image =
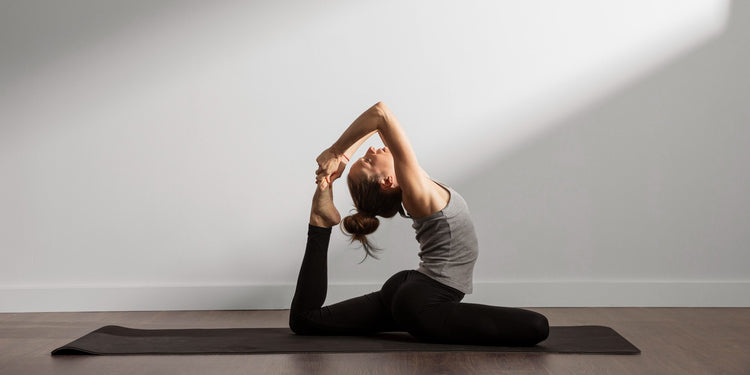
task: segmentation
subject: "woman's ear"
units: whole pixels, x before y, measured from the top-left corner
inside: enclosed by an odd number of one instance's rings
[[[387,177],[383,177],[380,181],[380,186],[382,190],[389,190],[398,187],[394,176],[385,176]]]

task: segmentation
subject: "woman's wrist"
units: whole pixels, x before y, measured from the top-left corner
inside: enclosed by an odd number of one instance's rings
[[[342,148],[336,147],[338,146],[334,143],[329,149],[334,155],[338,160],[346,164],[349,160],[349,158],[344,152],[338,151]]]

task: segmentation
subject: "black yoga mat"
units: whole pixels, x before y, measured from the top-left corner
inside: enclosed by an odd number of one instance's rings
[[[241,354],[323,352],[378,352],[423,351],[529,352],[611,354],[637,354],[641,351],[611,328],[603,326],[564,326],[550,327],[549,338],[533,347],[515,347],[445,344],[421,342],[404,332],[382,333],[370,336],[297,336],[288,328],[240,328],[218,329],[133,329],[109,324],[52,351],[51,355],[70,355],[85,354],[108,355],[157,354]]]

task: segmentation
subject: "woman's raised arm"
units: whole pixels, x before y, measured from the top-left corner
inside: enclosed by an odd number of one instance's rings
[[[361,144],[373,134],[377,132],[386,146],[390,149],[393,155],[396,177],[402,189],[408,200],[417,201],[423,200],[427,189],[431,189],[427,184],[429,179],[418,163],[417,158],[402,127],[394,115],[384,103],[379,102],[369,108],[354,120],[333,145],[322,153],[317,160],[320,167],[316,172],[316,183],[325,180],[330,181],[333,174],[339,170],[340,162],[348,161]]]
[[[427,173],[423,170],[419,164],[415,153],[404,130],[395,116],[384,103],[378,102],[373,106],[376,110],[380,119],[378,126],[378,132],[385,145],[389,148],[394,160],[394,166],[397,181],[402,190],[403,198],[405,204],[413,204],[419,206],[427,205],[430,198],[430,192],[434,189]]]
[[[351,158],[357,150],[367,139],[378,131],[379,123],[382,119],[377,108],[379,102],[358,116],[333,145],[321,153],[316,160],[319,166],[316,172],[316,183],[322,183],[325,185],[341,175],[346,164]]]

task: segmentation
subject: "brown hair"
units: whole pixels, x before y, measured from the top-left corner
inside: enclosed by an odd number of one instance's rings
[[[375,176],[355,180],[350,174],[347,179],[348,185],[357,213],[344,218],[342,222],[342,230],[351,236],[351,242],[359,241],[366,252],[364,260],[368,256],[378,259],[373,253],[379,250],[369,242],[366,235],[373,233],[379,227],[379,220],[375,215],[390,219],[397,213],[405,214],[401,205],[402,199],[401,189],[397,189],[393,192],[385,192],[381,190],[379,181],[382,176]]]

